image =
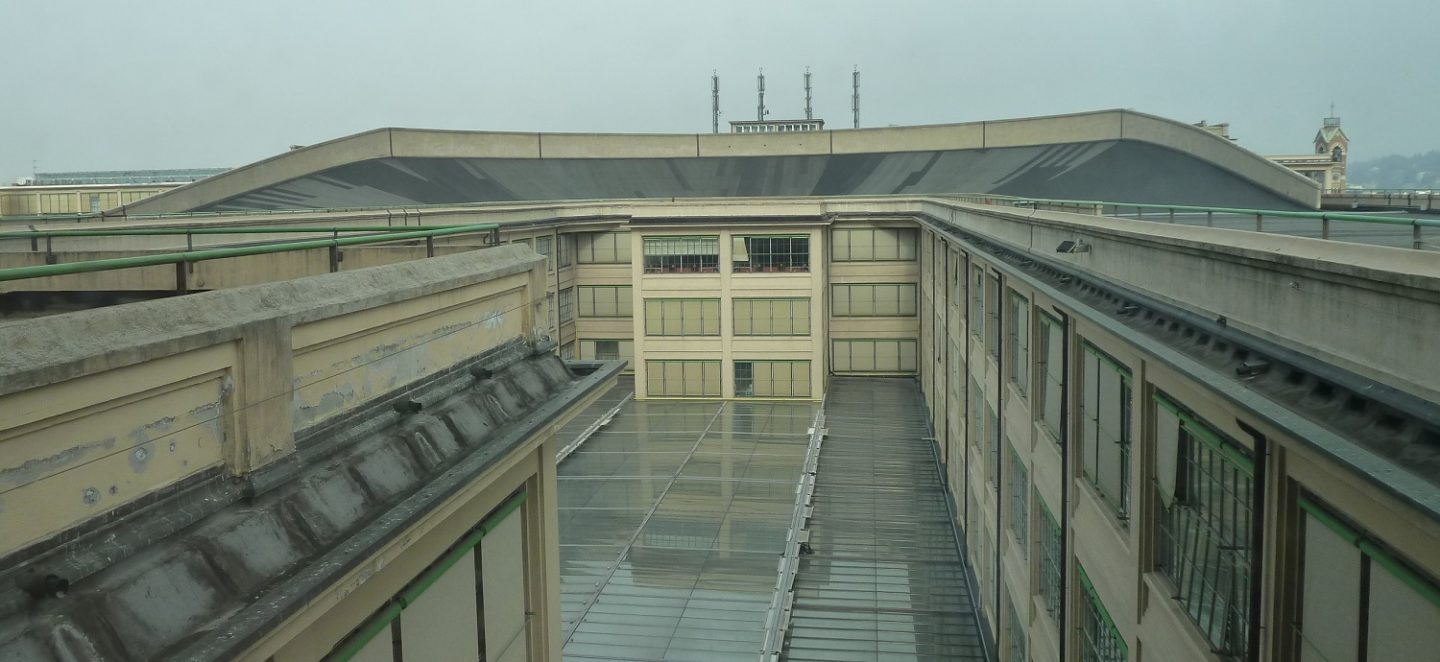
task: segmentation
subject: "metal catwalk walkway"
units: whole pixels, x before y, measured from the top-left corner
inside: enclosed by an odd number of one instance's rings
[[[802,471],[809,439],[808,429],[818,408],[816,403],[623,401],[630,389],[623,386],[613,390],[558,434],[568,440],[622,401],[617,415],[558,466],[562,610],[565,659],[571,662],[601,660],[755,660],[760,649],[777,576],[777,564],[794,511],[796,482]]]
[[[931,449],[917,383],[911,379],[835,378],[824,405],[829,432],[820,454],[810,528],[813,554],[804,556],[795,582],[795,599],[785,658],[793,661],[986,660],[957,544],[950,525],[941,481]]]

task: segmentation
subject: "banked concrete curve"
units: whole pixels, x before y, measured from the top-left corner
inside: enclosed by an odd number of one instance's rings
[[[1318,208],[1320,195],[1317,184],[1207,131],[1191,125],[1128,110],[1107,110],[1080,114],[944,125],[768,134],[561,134],[457,131],[387,128],[374,130],[291,151],[128,205],[125,214],[479,203],[490,202],[647,198],[986,193],[1054,198],[1269,208]]]

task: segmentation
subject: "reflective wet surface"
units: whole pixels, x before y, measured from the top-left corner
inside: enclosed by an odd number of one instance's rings
[[[794,610],[784,658],[791,660],[879,661],[884,660],[985,660],[977,620],[946,505],[941,479],[930,446],[918,385],[911,379],[834,378],[824,407],[829,433],[820,452],[810,529],[813,554],[802,557],[795,585]]]
[[[819,406],[813,403],[627,401],[617,416],[559,465],[563,651],[566,660],[754,660],[763,641],[766,611],[770,604],[808,440],[807,431]],[[619,401],[625,391],[618,388],[560,434],[572,434]]]

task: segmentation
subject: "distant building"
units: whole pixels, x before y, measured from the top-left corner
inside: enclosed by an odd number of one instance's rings
[[[1348,138],[1341,127],[1340,117],[1327,117],[1314,139],[1314,152],[1310,154],[1267,156],[1270,160],[1296,171],[1320,184],[1322,190],[1327,192],[1342,191],[1346,188],[1346,165],[1348,157]]]
[[[141,200],[184,184],[225,172],[226,168],[118,171],[93,171],[40,173],[16,181],[14,186],[0,186],[0,216],[97,213]]]
[[[1228,122],[1224,122],[1216,124],[1209,124],[1205,119],[1192,125],[1203,129],[1228,140],[1236,140],[1230,136],[1228,129],[1230,125]]]
[[[797,119],[791,120],[730,121],[732,133],[764,133],[787,132],[803,132],[820,131],[824,129],[824,121],[820,119]]]

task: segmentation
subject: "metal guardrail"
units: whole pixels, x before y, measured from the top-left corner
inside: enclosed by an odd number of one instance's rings
[[[1013,196],[982,194],[963,194],[952,198],[983,204],[1005,204],[1010,206],[1040,209],[1052,208],[1061,211],[1071,210],[1092,215],[1109,215],[1119,218],[1127,217],[1122,210],[1134,209],[1134,218],[1144,220],[1146,211],[1163,212],[1170,222],[1175,222],[1176,213],[1206,213],[1207,226],[1213,226],[1214,215],[1251,216],[1255,219],[1255,231],[1264,232],[1265,218],[1311,219],[1321,221],[1321,239],[1331,240],[1332,222],[1351,222],[1393,226],[1407,226],[1412,228],[1412,248],[1423,249],[1423,228],[1440,228],[1440,219],[1424,219],[1341,212],[1295,211],[1165,204],[1031,198]],[[1106,209],[1114,209],[1114,214],[1104,214]]]
[[[156,254],[0,269],[0,282],[16,280],[172,264],[176,266],[177,290],[185,291],[188,266],[196,262],[228,258],[317,249],[329,249],[331,272],[338,271],[341,247],[423,239],[426,243],[427,257],[434,256],[434,238],[462,234],[489,233],[491,246],[498,243],[499,226],[495,224],[477,224],[402,231],[390,229],[384,232],[359,236],[335,237],[264,244],[180,251]],[[181,229],[170,230],[167,234],[202,233],[197,230]],[[54,257],[54,253],[47,253],[47,262]],[[6,233],[12,235],[29,236],[24,233]],[[304,231],[313,232],[317,230],[312,228]],[[263,232],[273,231],[267,228]]]

